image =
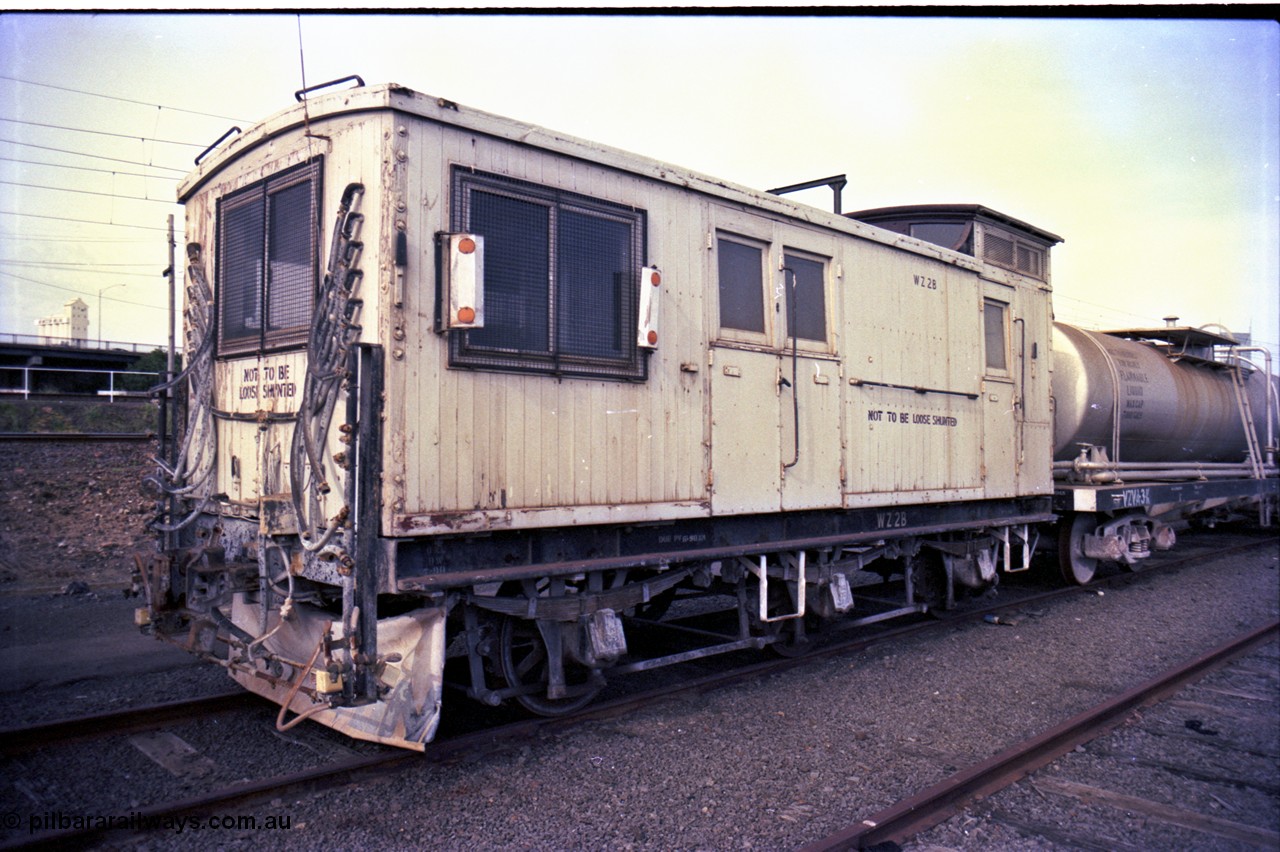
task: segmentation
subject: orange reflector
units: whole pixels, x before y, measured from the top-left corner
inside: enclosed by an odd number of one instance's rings
[[[658,339],[658,335],[656,331],[650,330],[647,335],[647,340],[650,345],[656,345]]]
[[[458,311],[457,316],[457,320],[462,323],[471,323],[475,321],[476,313],[474,309],[470,307],[461,307]],[[472,243],[472,247],[474,248],[474,243]]]
[[[659,286],[661,282],[661,278],[660,274],[656,271],[651,273],[651,284],[654,286]]]
[[[464,237],[457,242],[457,250],[463,254],[472,254],[476,249],[476,242],[472,239],[468,237]]]

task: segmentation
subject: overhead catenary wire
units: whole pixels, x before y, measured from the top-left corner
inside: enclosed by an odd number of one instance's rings
[[[0,79],[23,84],[116,101],[194,115],[240,122],[245,122],[246,120],[174,106],[149,102],[135,99],[97,93],[69,87],[23,79],[7,75],[0,75]]]
[[[168,181],[177,181],[186,170],[133,159],[112,157],[108,155],[20,141],[13,138],[2,138],[0,142],[7,144],[71,156],[88,158],[84,164],[51,162],[43,158],[37,160],[31,157],[5,157],[6,161],[22,163],[23,167],[72,169],[75,173],[100,172],[112,175],[111,192],[79,187],[71,187],[27,180],[0,180],[0,184],[38,191],[71,193],[84,197],[99,197],[130,203],[175,204],[177,200],[165,192],[155,193],[144,185],[143,193],[126,193],[113,188],[119,185],[117,178],[146,180],[158,176]],[[138,140],[153,149],[152,143],[178,145],[184,147],[199,147],[198,143],[161,138],[154,131],[151,136],[119,133],[49,122],[38,122],[4,116],[0,120],[35,127],[51,128],[108,137]],[[0,214],[92,225],[103,225],[155,231],[165,229],[118,220],[118,211],[113,210],[105,221],[78,217],[35,212],[31,210],[19,211],[3,210]],[[140,166],[145,172],[100,167],[108,162]],[[164,170],[168,175],[154,174]]]
[[[69,261],[43,261],[23,260],[7,258],[0,258],[0,264],[16,266],[65,269],[70,268],[82,268],[97,269],[127,267],[141,267],[150,268],[159,265],[153,262],[115,263],[104,263]]]
[[[134,134],[127,134],[39,122],[35,122],[0,116],[0,122],[6,122],[35,127],[104,136],[158,144],[164,144],[195,148],[201,148],[206,147],[200,143],[194,143],[176,140],[155,139]]]
[[[89,237],[47,234],[0,233],[0,240],[19,240],[25,242],[63,242],[86,243],[109,243],[114,245],[125,244],[154,244],[154,240],[145,238],[133,238]]]
[[[79,189],[27,183],[18,181],[0,180],[0,185],[6,185],[19,186],[23,188],[65,192],[98,197],[107,197],[125,200],[140,201],[155,203],[177,204],[176,199],[163,199],[151,198],[143,196],[125,195],[119,193],[95,191]]]
[[[156,231],[167,232],[167,228],[156,226],[135,225],[124,223],[106,222],[68,217],[13,211],[0,210],[0,215],[8,215],[33,218],[114,227],[123,227]]]
[[[79,151],[42,145],[30,142],[4,138],[0,138],[0,143],[10,144],[43,150],[103,160],[176,172],[182,175],[188,174],[189,169],[161,165],[142,161],[111,157],[100,154]]]
[[[98,294],[94,291],[89,291],[50,283],[0,270],[0,276],[18,280],[23,282],[65,291],[81,295],[98,298]],[[155,310],[167,310],[167,307],[128,300],[110,296],[100,296],[106,301],[148,308]]]
[[[0,271],[9,266],[16,266],[24,270],[41,269],[58,272],[72,272],[77,274],[90,273],[96,277],[104,276],[123,277],[152,280],[157,277],[154,273],[129,272],[107,269],[100,269],[92,264],[85,264],[77,266],[48,266],[37,263],[17,263],[0,259]],[[129,266],[146,267],[154,267],[158,264],[129,264]]]
[[[175,176],[154,175],[138,172],[132,172],[110,169],[59,163],[52,163],[0,156],[0,161],[54,168],[68,169],[80,171],[88,171],[116,176],[135,177],[176,182],[182,179]]]

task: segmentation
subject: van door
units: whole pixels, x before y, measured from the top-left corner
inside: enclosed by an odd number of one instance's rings
[[[1022,415],[1010,343],[1011,312],[1009,299],[1002,293],[992,293],[989,286],[982,302],[983,348],[984,352],[983,397],[983,477],[985,498],[1011,497],[1016,493],[1018,456]]]
[[[773,344],[776,320],[769,268],[773,223],[755,216],[729,214],[721,217],[711,238],[709,281],[714,282],[711,382],[711,445],[713,512],[738,513],[777,511],[781,478],[779,398],[779,357]]]
[[[758,217],[719,211],[712,239],[710,280],[716,282],[711,386],[713,511],[737,513],[840,506],[840,370],[833,343],[835,323],[829,308],[834,277],[831,241]]]
[[[830,308],[837,300],[830,297],[837,275],[826,240],[815,242],[811,235],[793,234],[781,228],[782,250],[778,297],[780,305],[779,412],[782,463],[781,508],[785,510],[841,506],[841,391],[840,372],[833,345],[835,321]]]

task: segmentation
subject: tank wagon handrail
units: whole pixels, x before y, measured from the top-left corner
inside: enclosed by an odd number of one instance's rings
[[[1225,470],[1240,471],[1247,470],[1250,466],[1248,462],[1205,462],[1195,461],[1173,462],[1128,462],[1122,463],[1110,462],[1054,461],[1054,470],[1068,470],[1072,469],[1095,470],[1133,469],[1137,470],[1148,469],[1156,470],[1165,469],[1190,468],[1212,470]]]
[[[1266,424],[1267,432],[1265,465],[1270,466],[1275,463],[1276,442],[1275,437],[1275,417],[1280,408],[1280,404],[1273,379],[1271,352],[1264,347],[1248,346],[1234,346],[1229,349],[1229,356],[1234,358],[1237,373],[1246,365],[1257,369],[1255,365],[1240,355],[1245,352],[1260,353],[1264,361]],[[1246,428],[1254,424],[1248,423]]]
[[[1113,463],[1119,463],[1121,459],[1120,444],[1121,429],[1120,418],[1121,399],[1120,390],[1121,381],[1118,369],[1110,352],[1093,335],[1085,335],[1086,339],[1099,351],[1111,377],[1112,394],[1111,421],[1111,440],[1110,453]]]
[[[1055,479],[1066,479],[1074,475],[1081,477],[1087,484],[1109,484],[1126,479],[1141,481],[1236,479],[1243,477],[1262,479],[1280,476],[1280,468],[1273,464],[1255,469],[1251,464],[1181,463],[1123,464],[1096,462],[1055,462],[1053,469]]]

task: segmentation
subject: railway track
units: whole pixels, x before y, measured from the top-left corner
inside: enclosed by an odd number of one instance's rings
[[[931,631],[944,631],[962,621],[998,618],[1007,612],[1077,594],[1094,594],[1105,588],[1130,584],[1148,573],[1173,570],[1201,557],[1187,554],[1138,574],[1125,573],[1103,578],[1087,588],[1060,588],[986,606],[978,606],[940,619],[926,619],[885,629],[870,635],[823,637],[828,640],[802,657],[769,659],[723,671],[686,678],[679,682],[594,704],[577,713],[553,719],[533,718],[436,739],[425,755],[389,749],[355,755],[296,772],[251,781],[133,811],[137,826],[162,825],[166,819],[217,811],[270,798],[294,797],[390,774],[425,761],[446,762],[462,756],[479,757],[543,735],[567,731],[587,721],[621,717],[675,696],[697,693],[763,677],[828,657],[847,655]],[[0,732],[0,747],[22,749],[21,743],[40,741],[42,748],[132,731],[159,728],[201,712],[199,700],[83,719],[74,719],[28,729]],[[85,844],[108,832],[109,828],[82,828],[9,839],[0,849]],[[234,694],[204,705],[207,712],[220,712],[257,703],[253,696]],[[1218,555],[1249,551],[1275,542],[1271,538],[1217,551]]]
[[[123,710],[52,721],[38,725],[0,730],[0,757],[8,758],[38,749],[53,746],[64,746],[105,737],[127,734],[262,704],[263,700],[251,693],[238,691],[218,695],[142,706]]]
[[[0,432],[0,441],[27,443],[36,442],[50,443],[101,442],[119,441],[124,442],[140,442],[156,439],[156,434],[151,432],[103,433],[77,432]]]
[[[1050,730],[1014,746],[981,763],[955,773],[947,779],[885,809],[861,819],[845,829],[804,847],[802,852],[830,852],[865,849],[889,842],[902,843],[962,811],[967,804],[1005,789],[1081,745],[1105,735],[1141,709],[1165,699],[1214,670],[1221,667],[1280,635],[1280,620],[1238,636],[1207,653],[1167,671],[1153,679],[1082,712]],[[1165,816],[1180,820],[1187,828],[1202,829],[1265,848],[1280,845],[1280,836],[1272,831],[1233,824],[1229,834],[1224,820],[1209,816],[1170,816],[1179,809],[1165,806]],[[1090,795],[1083,784],[1045,782],[1053,791],[1086,799]],[[1110,800],[1122,808],[1160,810],[1140,798],[1116,794]],[[1064,834],[1058,838],[1085,849],[1095,847]],[[1054,829],[1036,825],[1030,830],[1043,833]]]

